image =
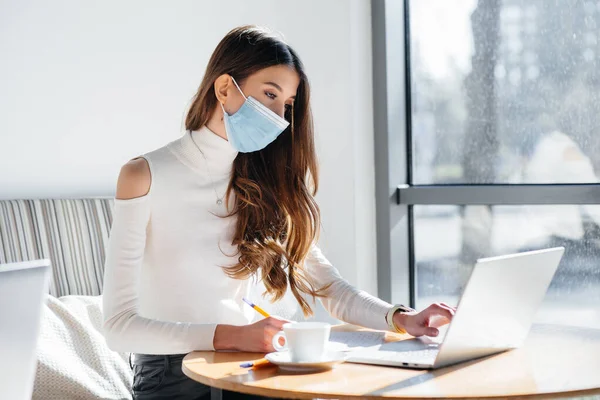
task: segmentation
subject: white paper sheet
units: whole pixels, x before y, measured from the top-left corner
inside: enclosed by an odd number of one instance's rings
[[[328,348],[334,351],[353,351],[381,345],[385,342],[385,332],[371,331],[355,331],[351,332],[343,331],[332,331],[330,335],[329,345]]]

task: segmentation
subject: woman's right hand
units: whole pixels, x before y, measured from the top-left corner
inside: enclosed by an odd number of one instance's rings
[[[272,316],[248,325],[243,326],[221,325],[217,325],[215,332],[213,345],[216,350],[234,350],[248,352],[267,353],[275,351],[272,345],[272,339],[275,334],[282,330],[283,325],[291,321]]]

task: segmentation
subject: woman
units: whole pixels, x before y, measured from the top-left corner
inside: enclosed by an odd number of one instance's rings
[[[419,313],[389,304],[356,289],[343,280],[315,245],[320,224],[319,209],[314,199],[319,184],[311,114],[309,85],[302,64],[293,49],[276,37],[256,27],[246,26],[231,30],[215,49],[185,121],[187,132],[179,139],[130,161],[122,167],[117,184],[113,223],[107,255],[104,292],[104,325],[107,342],[113,350],[135,353],[133,390],[135,398],[201,398],[208,395],[210,389],[185,377],[181,371],[181,360],[186,353],[196,350],[235,350],[253,352],[273,352],[271,340],[286,321],[273,316],[251,324],[255,311],[244,305],[242,299],[250,291],[253,276],[259,278],[274,302],[281,299],[289,287],[305,314],[311,314],[310,302],[318,296],[332,315],[344,321],[376,329],[402,329],[415,336],[436,336],[439,331],[428,322],[437,317],[448,323],[455,309],[443,304],[435,304]]]

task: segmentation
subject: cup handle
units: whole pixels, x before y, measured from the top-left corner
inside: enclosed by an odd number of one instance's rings
[[[287,342],[285,334],[283,331],[280,331],[274,335],[272,339],[272,344],[274,348],[276,351],[280,351],[287,350]],[[282,346],[279,342],[279,338],[280,338],[283,337],[286,343]]]

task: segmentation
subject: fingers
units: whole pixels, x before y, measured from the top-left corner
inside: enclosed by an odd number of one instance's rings
[[[455,313],[457,309],[457,307],[449,305],[448,304],[443,302],[441,302],[437,303],[447,308],[452,309]]]
[[[283,329],[283,325],[289,322],[288,320],[277,318],[279,317],[268,317],[266,320],[267,324],[272,327],[278,330],[282,330]]]
[[[259,351],[266,352],[274,352],[275,350],[272,341],[273,337],[279,332],[282,331],[284,323],[285,324],[289,322],[287,320],[276,317],[271,316],[266,318],[260,322],[263,326],[262,335],[264,339],[262,347]]]
[[[263,344],[263,348],[260,351],[268,353],[276,351],[275,350],[274,348],[271,341],[268,341]]]
[[[439,330],[435,327],[429,326],[425,326],[419,325],[421,326],[416,326],[411,328],[409,333],[412,335],[416,337],[422,336],[437,337],[439,334]]]
[[[429,327],[427,328],[425,328],[424,333],[425,336],[433,337],[437,337],[439,335],[439,331],[437,328]]]
[[[280,316],[272,315],[270,318],[278,320],[283,322],[284,323],[288,323],[293,322],[289,320],[281,317]]]
[[[438,328],[448,324],[451,322],[448,318],[442,316],[436,315],[435,315],[431,317],[430,316],[428,325],[429,327]]]
[[[426,310],[429,317],[438,316],[444,317],[451,321],[455,313],[455,309],[449,306],[440,303],[436,303],[429,306]]]

